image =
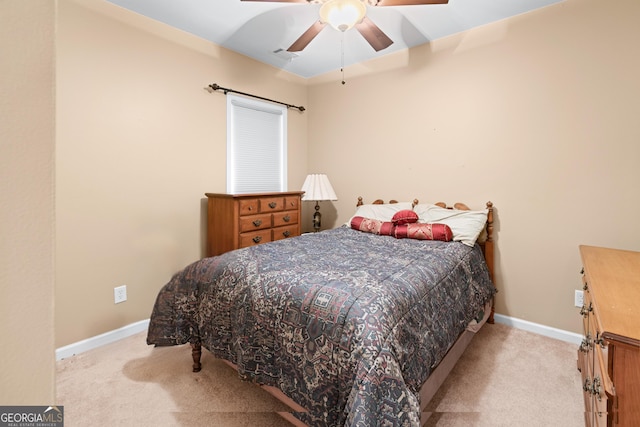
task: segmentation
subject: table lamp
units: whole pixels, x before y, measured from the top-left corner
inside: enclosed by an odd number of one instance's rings
[[[302,197],[302,201],[316,201],[315,212],[313,216],[313,227],[315,232],[319,231],[321,227],[321,215],[319,211],[319,201],[337,200],[337,197],[326,174],[309,174],[305,180],[301,190],[306,192]]]

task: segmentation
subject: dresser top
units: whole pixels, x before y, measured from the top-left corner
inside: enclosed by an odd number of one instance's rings
[[[606,338],[615,339],[635,345],[640,345],[640,252],[581,245],[580,252],[584,269],[587,276],[589,291],[593,297],[594,307],[599,318],[603,333]]]
[[[206,197],[229,198],[244,198],[267,197],[290,196],[296,196],[301,195],[305,193],[304,191],[286,191],[282,192],[273,192],[251,193],[238,193],[234,194],[228,193],[205,193]]]

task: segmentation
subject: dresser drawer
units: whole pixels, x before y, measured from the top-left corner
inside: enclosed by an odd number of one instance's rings
[[[284,208],[284,197],[272,197],[270,198],[263,198],[259,199],[259,203],[260,213],[271,212],[282,211]]]
[[[239,210],[239,215],[243,216],[246,215],[253,215],[259,213],[259,199],[243,199],[238,202]]]
[[[240,233],[268,228],[272,227],[272,218],[271,214],[264,214],[258,215],[246,216],[240,217]]]
[[[291,225],[287,226],[277,227],[273,229],[273,241],[279,240],[300,235],[299,225]]]
[[[591,318],[593,315],[593,303],[592,305],[590,294],[588,290],[583,291],[583,306],[581,307],[580,314],[582,315],[584,336],[590,339],[592,338],[591,327]]]
[[[239,247],[242,248],[253,246],[259,244],[266,243],[272,241],[272,230],[270,229],[260,230],[260,231],[244,233],[240,235],[240,243]]]
[[[592,305],[590,300],[589,293],[585,290],[583,305],[580,312],[583,320],[583,326],[584,336],[578,351],[578,356],[577,360],[578,368],[581,373],[581,381],[585,406],[586,426],[591,426],[593,418],[593,410],[592,406],[593,396],[592,390],[593,376],[593,362],[594,358],[593,343],[593,339],[590,332],[592,320]]]
[[[592,389],[592,393],[594,397],[592,410],[595,412],[596,418],[604,418],[602,425],[606,425],[607,411],[607,404],[609,396],[613,394],[612,386],[612,382],[609,377],[606,364],[608,347],[594,342],[594,350],[593,373],[592,380],[593,384]]]
[[[607,363],[609,350],[608,343],[602,339],[602,332],[598,325],[597,317],[591,295],[589,291],[585,292],[586,300],[592,308],[589,318],[589,329],[592,340],[592,350],[591,383],[592,404],[590,409],[593,413],[593,426],[607,426],[608,422],[610,406],[609,401],[614,395],[614,390],[613,383],[609,375]]]
[[[583,340],[583,344],[578,351],[577,363],[581,376],[581,382],[583,389],[583,395],[585,407],[585,414],[591,413],[592,411],[591,407],[592,395],[590,388],[592,375],[591,370],[592,363],[589,356],[593,354],[588,349]]]
[[[300,197],[287,196],[285,199],[284,205],[284,209],[289,210],[298,210],[300,199]]]
[[[285,225],[291,225],[298,224],[298,211],[282,211],[284,212],[273,213],[273,227],[277,227]]]

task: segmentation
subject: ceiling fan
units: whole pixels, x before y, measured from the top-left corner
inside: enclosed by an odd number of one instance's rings
[[[390,46],[393,42],[379,27],[366,17],[366,6],[394,6],[440,4],[447,4],[449,0],[240,0],[244,1],[280,2],[295,3],[308,3],[321,4],[319,13],[320,18],[295,41],[286,51],[293,52],[298,52],[303,50],[320,32],[328,24],[342,32],[346,31],[354,27],[362,35],[375,51],[380,51]]]

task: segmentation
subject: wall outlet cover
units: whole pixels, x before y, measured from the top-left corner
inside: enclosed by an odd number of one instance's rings
[[[582,307],[583,305],[583,303],[584,295],[582,290],[575,290],[574,301],[574,305],[577,307]]]
[[[123,302],[127,300],[127,292],[126,285],[125,285],[114,288],[114,303],[117,304]]]

